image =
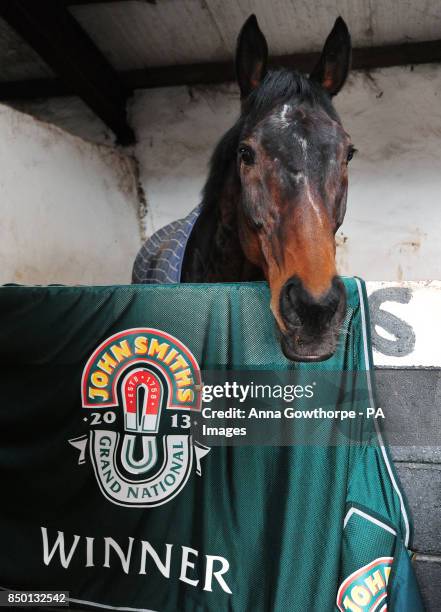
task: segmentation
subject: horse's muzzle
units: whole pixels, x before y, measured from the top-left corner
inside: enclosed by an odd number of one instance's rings
[[[280,314],[285,328],[281,331],[281,346],[284,353],[287,358],[294,361],[322,361],[330,357],[336,351],[341,326],[346,310],[346,297],[344,285],[338,275],[333,278],[329,290],[318,298],[311,295],[304,287],[300,277],[292,276],[284,285],[280,293]]]

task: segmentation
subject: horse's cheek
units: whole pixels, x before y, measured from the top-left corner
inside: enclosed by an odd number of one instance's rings
[[[242,248],[246,258],[249,262],[258,267],[262,269],[264,268],[264,263],[262,253],[258,236],[247,227],[241,226],[239,233]]]

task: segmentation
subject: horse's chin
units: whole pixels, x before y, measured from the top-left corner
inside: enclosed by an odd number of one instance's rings
[[[329,337],[298,343],[290,336],[281,333],[281,346],[283,353],[287,359],[297,362],[320,362],[329,359],[335,353],[337,346],[337,339],[330,334]]]

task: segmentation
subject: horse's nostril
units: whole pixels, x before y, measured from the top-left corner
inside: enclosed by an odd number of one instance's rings
[[[305,289],[299,277],[292,277],[285,284],[281,291],[280,304],[280,308],[282,316],[287,323],[292,325],[297,324],[307,325],[312,328],[319,329],[331,321],[336,313],[339,305],[343,297],[343,286],[341,280],[335,277],[328,292],[324,295],[317,299],[305,290]]]
[[[334,316],[335,312],[336,312],[341,299],[342,299],[342,294],[340,290],[340,286],[338,284],[334,287],[334,282],[330,290],[322,300],[322,306],[327,309],[330,316]]]
[[[301,323],[300,315],[298,312],[298,292],[301,287],[299,279],[293,277],[288,280],[282,288],[280,295],[280,308],[281,314],[285,321],[290,324],[293,325]]]

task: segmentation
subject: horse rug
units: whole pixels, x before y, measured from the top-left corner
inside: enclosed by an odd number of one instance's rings
[[[411,534],[410,516],[387,449],[367,410],[375,404],[366,295],[362,281],[346,277],[347,312],[338,349],[332,358],[319,364],[294,364],[284,357],[273,332],[269,290],[265,283],[94,287],[4,287],[0,289],[1,326],[0,331],[1,392],[0,425],[0,480],[3,492],[0,510],[0,585],[3,589],[68,591],[70,604],[81,609],[151,610],[165,612],[275,611],[392,610],[415,612],[422,609],[408,550]],[[202,384],[210,376],[234,375],[238,372],[258,371],[263,375],[344,378],[346,402],[362,415],[336,431],[334,420],[322,418],[315,428],[321,437],[312,444],[238,444],[234,437],[210,446],[192,428],[208,405]],[[298,419],[292,428],[303,427]],[[334,406],[341,400],[331,397]]]
[[[189,213],[185,218],[174,221],[160,229],[147,239],[137,254],[133,267],[132,282],[139,284],[162,283],[179,283],[181,279],[182,265],[187,244],[202,207],[198,206]]]

